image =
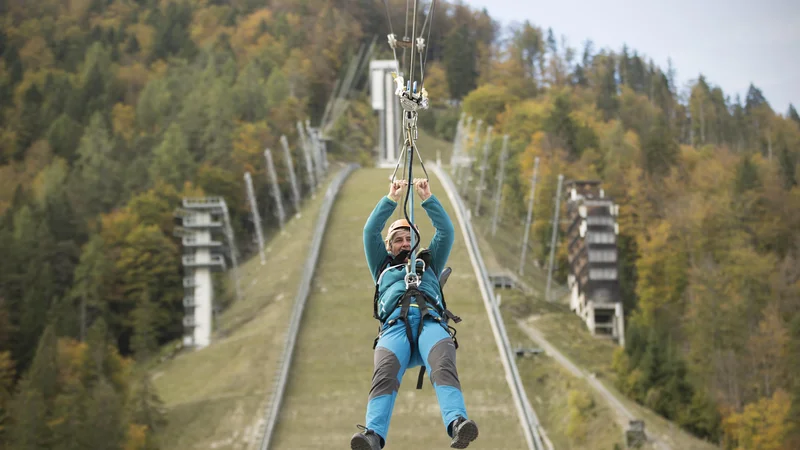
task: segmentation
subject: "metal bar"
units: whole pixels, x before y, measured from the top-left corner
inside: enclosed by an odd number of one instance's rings
[[[280,141],[283,149],[287,167],[289,174],[292,191],[292,197],[295,214],[299,214],[300,195],[297,183],[293,162],[287,139],[285,135],[281,135]]]
[[[231,259],[234,267],[232,273],[235,283],[235,288],[237,301],[241,300],[241,294],[240,281],[238,275],[238,252],[235,241],[234,233],[231,224],[229,212],[225,201],[221,200],[221,206],[224,216],[224,227],[229,249]]]
[[[505,164],[507,156],[507,149],[509,136],[507,133],[504,137],[502,150],[500,160],[500,174],[499,174],[497,186],[494,198],[494,211],[491,231],[493,237],[496,234],[499,212],[501,208],[502,200],[502,192],[504,180]]]
[[[266,149],[264,153],[266,159],[267,169],[272,187],[272,194],[277,206],[276,210],[276,214],[279,221],[280,228],[284,229],[286,217],[282,203],[282,197],[270,149]]]
[[[317,186],[316,180],[314,174],[314,168],[312,162],[309,148],[307,142],[302,123],[299,120],[296,125],[300,142],[303,152],[308,178],[310,189],[312,193],[312,198],[314,197]]]
[[[475,216],[479,216],[482,194],[485,189],[484,184],[486,168],[487,168],[488,157],[491,146],[491,139],[493,131],[493,126],[490,125],[487,129],[487,132],[484,145],[483,157],[482,164],[480,168],[480,177],[478,186],[476,188],[477,192],[474,212]]]
[[[264,240],[261,227],[261,219],[259,214],[251,175],[249,172],[245,172],[244,176],[246,184],[247,192],[257,239],[258,248],[261,262],[262,265],[265,264],[265,258],[263,250],[264,246]]]
[[[535,162],[528,206],[524,237],[521,251],[519,271],[519,275],[523,275],[524,271],[525,258],[527,249],[530,229],[532,225],[535,194],[535,190],[537,182],[538,175],[539,157],[535,157]]]
[[[561,194],[563,179],[563,174],[559,174],[557,193],[555,199],[555,210],[553,222],[553,227],[551,244],[549,261],[548,276],[545,297],[546,301],[550,301],[550,293],[553,269],[554,269],[554,257],[558,231],[559,221],[559,211],[561,199]]]

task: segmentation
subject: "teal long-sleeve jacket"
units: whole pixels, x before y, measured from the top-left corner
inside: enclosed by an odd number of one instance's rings
[[[366,223],[363,232],[364,249],[368,266],[374,282],[378,284],[379,299],[378,304],[378,313],[380,320],[386,321],[399,314],[398,302],[405,291],[405,265],[401,265],[390,267],[381,272],[381,266],[391,254],[387,251],[382,233],[387,221],[396,209],[398,203],[384,195],[377,204]],[[442,302],[438,276],[446,265],[454,242],[455,234],[453,223],[436,196],[432,195],[420,204],[427,214],[436,230],[428,247],[431,254],[431,267],[426,267],[419,289],[423,292],[441,308]],[[436,314],[435,310],[430,313]]]

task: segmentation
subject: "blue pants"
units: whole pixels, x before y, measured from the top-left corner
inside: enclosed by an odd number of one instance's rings
[[[419,333],[420,314],[418,308],[412,306],[407,313],[415,343],[413,352],[407,337],[405,322],[399,321],[390,326],[384,325],[374,353],[374,369],[372,382],[366,413],[366,427],[375,431],[384,441],[386,440],[397,393],[403,376],[407,369],[425,365],[437,397],[445,429],[449,432],[448,427],[459,415],[468,418],[456,368],[455,353],[455,345],[445,326],[433,320],[429,316],[425,318],[421,333]]]

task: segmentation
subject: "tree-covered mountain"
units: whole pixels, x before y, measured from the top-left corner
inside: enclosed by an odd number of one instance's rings
[[[273,210],[262,151],[267,147],[277,149],[284,134],[298,157],[296,122],[308,119],[318,124],[337,81],[358,49],[378,37],[377,58],[392,57],[384,41],[388,27],[384,1],[120,0],[0,0],[0,297],[0,448],[56,448],[64,444],[93,449],[96,438],[113,447],[158,449],[157,431],[164,423],[157,396],[135,365],[182,335],[180,243],[173,234],[173,212],[183,195],[223,195],[228,203],[240,253],[251,254],[253,229],[241,175],[251,172],[262,211]],[[511,136],[505,208],[522,213],[534,156],[542,159],[536,216],[551,214],[556,175],[599,178],[621,205],[620,238],[628,345],[615,359],[620,389],[695,433],[723,443],[726,448],[788,448],[799,442],[800,384],[791,374],[800,369],[800,239],[800,171],[800,118],[793,107],[784,115],[775,112],[754,85],[744,99],[732,98],[701,76],[687,90],[676,87],[670,68],[662,69],[626,47],[618,51],[564,48],[551,32],[525,22],[501,41],[500,29],[486,12],[437,1],[428,48],[425,83],[435,106],[420,125],[451,139],[461,110]],[[329,159],[367,162],[377,135],[363,73],[349,107],[332,128]],[[396,34],[405,23],[405,1],[391,0],[390,18]],[[284,196],[291,198],[281,153],[272,151]],[[533,226],[544,257],[550,249],[546,222]],[[277,218],[262,213],[267,230],[277,227]]]
[[[773,110],[757,87],[751,85],[745,99],[732,98],[701,75],[684,89],[675,85],[672,68],[661,69],[629,49],[595,51],[589,41],[582,50],[559,46],[552,33],[526,23],[514,29],[508,42],[493,47],[493,57],[479,76],[478,87],[463,98],[463,111],[493,128],[495,136],[510,135],[504,206],[511,218],[525,218],[529,182],[536,157],[541,158],[535,215],[539,218],[551,217],[558,177],[601,180],[606,193],[620,203],[620,277],[626,316],[626,346],[615,355],[616,384],[624,393],[700,436],[722,444],[725,449],[756,448],[787,449],[799,446],[800,386],[794,374],[800,367],[800,186],[800,122],[793,107],[784,115]],[[533,231],[539,242],[539,261],[545,266],[550,248],[551,222],[539,219]],[[567,281],[567,241],[558,245],[560,280]],[[496,139],[491,159],[496,168],[501,140]]]
[[[206,0],[161,1],[157,0],[36,0],[0,2],[0,253],[0,448],[45,448],[79,442],[90,429],[113,447],[156,448],[157,416],[141,409],[157,400],[145,377],[139,382],[133,361],[144,362],[162,346],[182,336],[181,242],[173,235],[173,212],[183,196],[220,195],[226,199],[241,255],[253,253],[253,228],[242,176],[250,171],[262,211],[274,211],[263,154],[264,148],[280,149],[280,136],[287,136],[297,171],[305,170],[296,123],[307,120],[318,125],[336,83],[359,48],[386,32],[386,16],[383,2]],[[330,128],[329,159],[368,162],[375,139],[375,119],[368,107],[363,72],[350,95],[351,105]],[[443,46],[439,35],[459,25],[487,24],[487,16],[460,6],[443,5],[436,16],[429,61],[442,60]],[[282,152],[272,151],[285,201],[292,197]],[[404,5],[394,1],[392,17],[396,24],[405,18]],[[275,230],[278,220],[272,213],[261,214],[266,230]],[[217,298],[228,299],[224,278],[219,279]],[[90,348],[108,344],[108,354],[102,357]],[[311,190],[310,182],[299,176],[303,196]],[[93,410],[92,400],[114,410]],[[491,27],[486,30],[487,42],[493,37]]]

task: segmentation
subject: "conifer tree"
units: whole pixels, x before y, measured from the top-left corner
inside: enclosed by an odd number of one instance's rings
[[[23,377],[19,383],[17,391],[10,405],[10,415],[14,419],[8,430],[10,448],[21,450],[48,450],[52,441],[52,434],[48,424],[47,405],[43,395],[32,383],[29,377]]]
[[[666,175],[669,169],[675,162],[678,156],[679,148],[673,136],[663,115],[659,114],[652,123],[644,141],[642,145],[643,165],[649,174],[655,174]]]
[[[90,388],[85,410],[86,422],[80,431],[81,441],[85,448],[107,448],[111,449],[122,448],[127,427],[124,415],[124,396],[102,375]]]
[[[84,217],[91,217],[102,211],[107,211],[117,204],[121,195],[120,189],[122,174],[122,168],[118,158],[114,154],[114,145],[102,114],[97,113],[92,116],[90,123],[81,139],[77,152],[78,156],[74,169],[74,176],[71,181],[70,191],[77,207]]]
[[[186,181],[191,181],[194,176],[196,165],[193,155],[190,153],[188,141],[178,125],[174,123],[168,128],[161,144],[154,150],[153,161],[149,170],[152,182],[164,181],[180,189]]]
[[[83,127],[64,112],[55,120],[50,125],[46,133],[46,137],[54,154],[64,158],[71,163],[75,161],[77,148],[83,133]]]
[[[600,85],[598,86],[597,101],[597,107],[603,112],[605,120],[609,120],[617,115],[619,106],[619,101],[617,89],[616,72],[615,62],[613,55],[608,55],[603,58],[604,63],[600,69],[601,71]]]
[[[476,46],[469,33],[467,25],[462,25],[453,29],[445,38],[445,47],[444,62],[447,72],[447,79],[451,97],[459,100],[476,87],[477,75],[475,54]]]
[[[15,159],[19,160],[23,159],[24,151],[31,145],[41,132],[41,106],[43,99],[41,92],[34,83],[25,91],[19,117],[19,125],[17,133],[17,154],[13,155]]]
[[[87,347],[83,358],[81,374],[84,386],[89,389],[97,383],[108,371],[108,345],[109,333],[107,324],[103,318],[99,316],[92,324],[88,331],[86,343]]]
[[[797,111],[793,105],[794,104],[790,104],[789,107],[787,114],[787,117],[792,120],[800,126],[800,116]]]
[[[145,450],[156,450],[160,449],[159,436],[167,424],[166,411],[149,374],[143,373],[139,378],[138,382],[134,391],[128,404],[128,414],[130,423],[137,424],[146,427],[147,432],[145,446]]]
[[[735,185],[734,189],[737,194],[741,194],[745,192],[753,189],[759,186],[760,184],[758,172],[756,167],[753,163],[750,155],[744,155],[741,160],[737,168]]]
[[[87,423],[86,410],[88,399],[88,393],[78,376],[66,381],[59,396],[55,399],[55,403],[52,412],[54,418],[52,428],[54,445],[53,450],[80,450],[87,448],[84,443],[84,433],[90,429],[91,424]]]
[[[796,179],[797,167],[798,163],[796,154],[791,152],[785,144],[780,146],[777,154],[784,187],[788,190],[798,185],[798,180]]]
[[[27,376],[31,383],[31,387],[41,392],[45,401],[49,403],[54,400],[59,390],[58,375],[58,341],[52,325],[48,325],[44,330],[39,341],[35,356],[27,373]]]
[[[15,378],[15,372],[14,361],[12,360],[10,351],[5,351],[1,350],[5,346],[0,342],[0,448],[2,448],[2,443],[7,441],[8,437],[8,430],[11,424],[11,418],[9,411],[13,394],[13,390]],[[4,326],[8,326],[8,322],[2,317],[0,317],[0,329]],[[3,314],[2,307],[2,303],[0,300],[0,315]]]
[[[151,300],[149,290],[144,290],[136,307],[132,313],[133,323],[133,335],[131,341],[131,347],[137,360],[144,361],[154,354],[157,349],[158,342],[157,337],[156,326],[157,307]]]

